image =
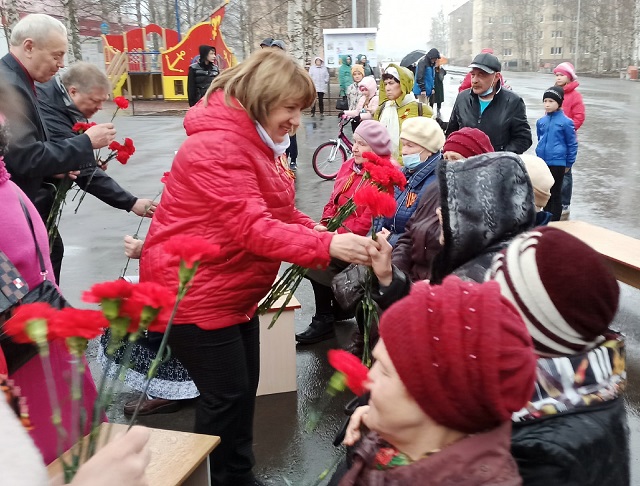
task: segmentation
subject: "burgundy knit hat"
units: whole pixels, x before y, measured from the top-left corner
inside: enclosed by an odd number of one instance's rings
[[[494,152],[494,149],[488,136],[480,130],[475,128],[464,127],[450,134],[445,143],[442,150],[443,152],[452,151],[461,154],[464,158],[468,158],[485,153]]]
[[[477,433],[497,426],[510,419],[512,413],[521,409],[531,397],[535,380],[536,360],[529,334],[517,311],[500,293],[500,286],[493,282],[479,283],[462,281],[456,276],[448,276],[440,286],[432,286],[425,282],[415,283],[409,296],[393,305],[383,314],[380,325],[380,336],[405,387],[427,415],[439,424],[464,433]]]
[[[515,237],[504,252],[495,257],[489,277],[500,284],[503,295],[517,308],[532,336],[536,351],[543,356],[557,356],[572,355],[591,349],[604,340],[603,336],[617,311],[619,299],[619,286],[615,278],[600,255],[593,249],[578,239],[563,231],[552,227],[542,227]]]
[[[354,133],[363,138],[371,148],[374,153],[380,156],[387,156],[391,155],[391,142],[389,133],[385,126],[379,122],[374,120],[364,120],[359,124]]]

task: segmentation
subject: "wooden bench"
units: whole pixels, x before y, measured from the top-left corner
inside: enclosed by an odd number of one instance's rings
[[[618,280],[634,287],[640,288],[640,240],[588,223],[580,221],[560,221],[549,224],[576,237],[596,250],[606,259]]]
[[[149,484],[156,486],[210,486],[209,455],[220,442],[220,437],[198,434],[151,428],[149,446],[151,453],[151,459],[146,471]],[[101,436],[105,433],[108,427],[112,427],[111,438],[126,431],[128,426],[123,424],[112,424],[102,423]],[[57,460],[48,466],[49,477],[53,478],[62,474],[62,464]]]
[[[279,393],[297,391],[296,348],[294,319],[295,309],[302,307],[294,296],[271,329],[268,329],[274,314],[282,304],[284,297],[276,302],[266,314],[260,316],[260,379],[257,392],[257,396]]]

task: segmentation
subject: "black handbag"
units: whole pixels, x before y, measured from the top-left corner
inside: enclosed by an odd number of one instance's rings
[[[20,275],[17,269],[9,260],[4,253],[0,252],[0,279],[4,280],[13,277],[12,281],[6,285],[7,292],[10,296],[5,295],[5,284],[3,286],[0,298],[0,325],[4,324],[5,320],[9,318],[12,310],[22,304],[41,302],[47,303],[55,308],[60,309],[70,306],[53,283],[46,279],[47,272],[43,255],[38,244],[32,220],[25,204],[20,196],[18,196],[24,213],[32,234],[43,282],[33,289],[27,292],[28,287]],[[7,364],[9,375],[11,375],[32,358],[37,355],[37,347],[33,344],[25,344],[17,343],[0,331],[0,345]]]
[[[347,312],[354,312],[358,304],[364,296],[367,276],[369,269],[366,265],[351,264],[333,278],[331,286],[336,300],[342,309]]]
[[[336,100],[336,110],[340,111],[344,111],[349,109],[349,107],[348,100],[346,95],[344,95]]]

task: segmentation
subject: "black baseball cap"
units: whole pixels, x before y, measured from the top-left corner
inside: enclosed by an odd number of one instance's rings
[[[469,67],[472,68],[476,68],[480,69],[489,74],[493,74],[501,71],[501,64],[497,57],[491,54],[487,53],[483,53],[476,55]]]
[[[273,43],[273,39],[271,38],[266,38],[260,43],[260,47],[264,46],[267,47],[271,47],[272,43]]]

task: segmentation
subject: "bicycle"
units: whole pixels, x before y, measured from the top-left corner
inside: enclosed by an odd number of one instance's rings
[[[312,163],[314,170],[318,176],[326,180],[331,180],[335,179],[341,166],[346,160],[352,156],[352,142],[344,133],[344,128],[352,119],[339,117],[339,132],[338,137],[322,144],[316,148],[312,157]]]

